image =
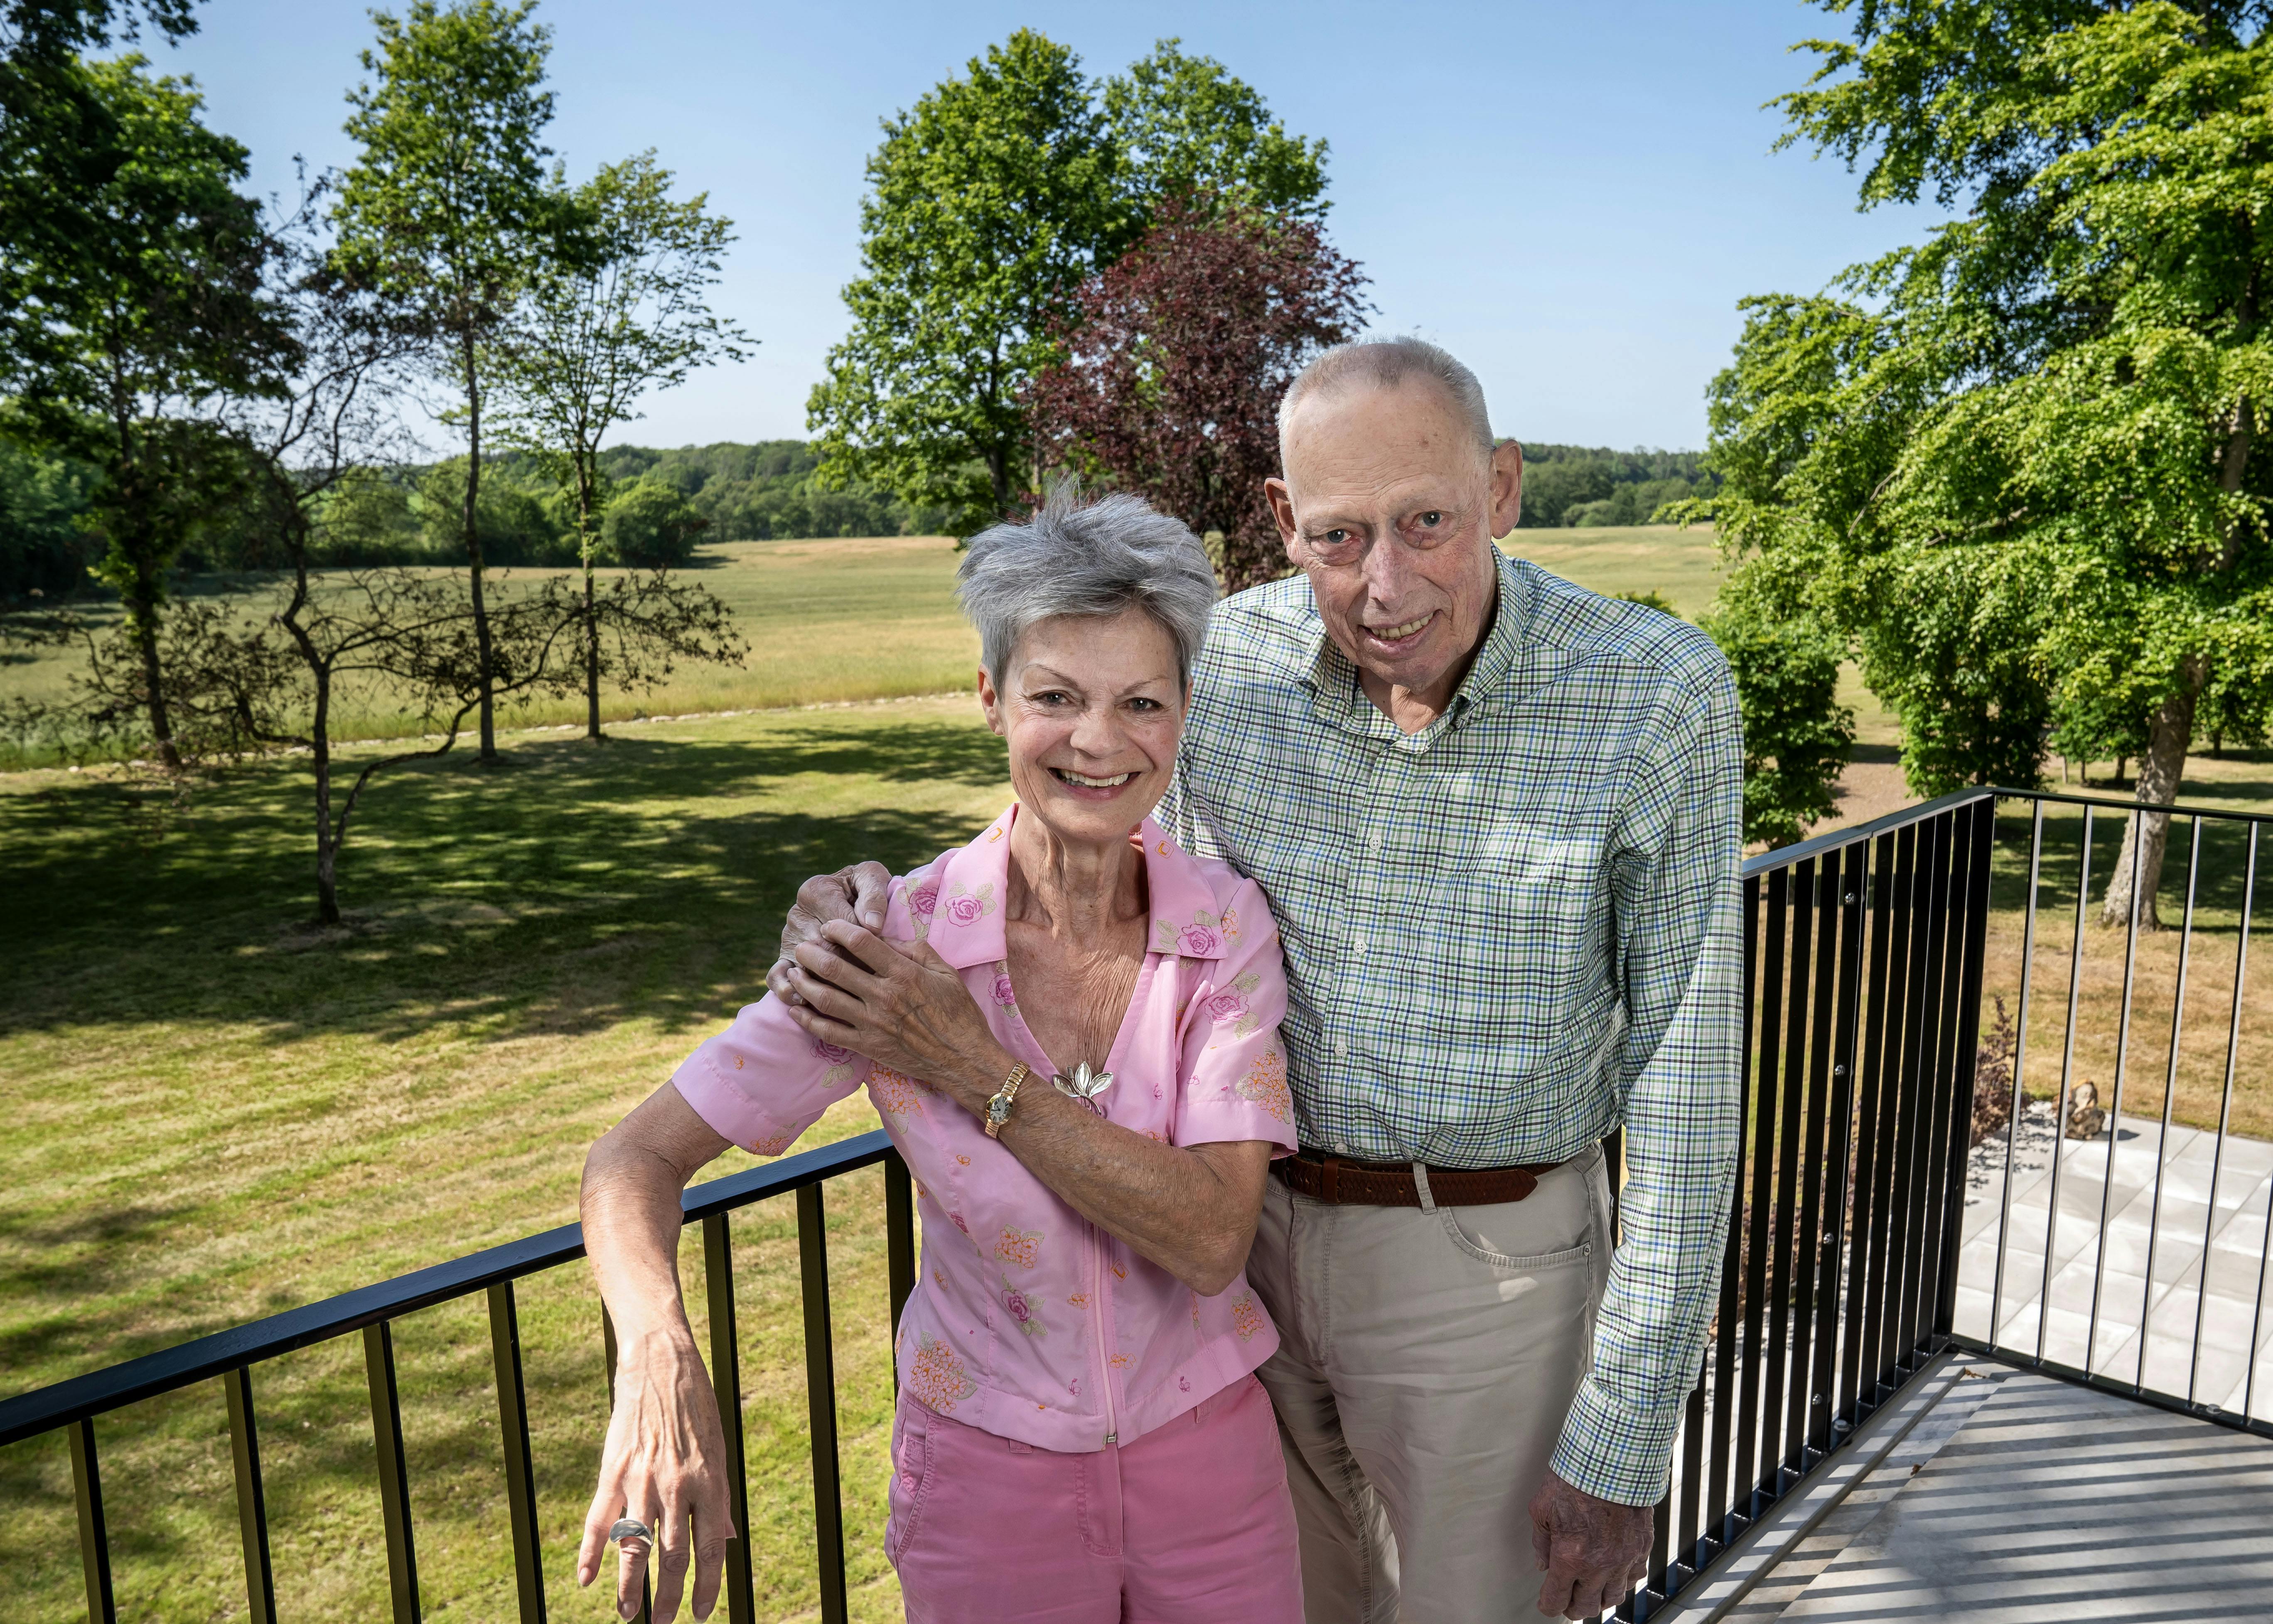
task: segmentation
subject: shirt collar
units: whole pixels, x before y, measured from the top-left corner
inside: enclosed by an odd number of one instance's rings
[[[1019,809],[1015,802],[968,844],[949,854],[934,877],[927,943],[944,962],[957,969],[999,962],[1007,955],[1003,911],[1008,890],[1009,836]],[[1185,853],[1148,814],[1132,839],[1142,839],[1151,919],[1147,951],[1198,959],[1226,957],[1239,922],[1216,914],[1214,894],[1197,859]]]
[[[1459,727],[1476,706],[1508,683],[1523,655],[1534,595],[1532,582],[1522,565],[1494,546],[1497,588],[1494,615],[1469,670],[1447,711],[1414,738],[1430,737],[1447,726]],[[1303,679],[1314,689],[1313,710],[1324,721],[1362,732],[1375,731],[1374,722],[1393,732],[1394,727],[1363,694],[1355,662],[1326,633],[1314,595],[1310,608],[1312,657]]]

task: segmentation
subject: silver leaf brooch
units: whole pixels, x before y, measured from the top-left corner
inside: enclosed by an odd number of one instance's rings
[[[1082,1103],[1101,1118],[1106,1111],[1097,1099],[1114,1081],[1111,1072],[1094,1072],[1085,1062],[1077,1065],[1071,1077],[1061,1072],[1055,1074],[1052,1081],[1058,1091]]]

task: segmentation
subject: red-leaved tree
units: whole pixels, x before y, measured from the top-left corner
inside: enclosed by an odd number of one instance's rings
[[[1202,534],[1220,533],[1219,572],[1228,592],[1284,575],[1284,555],[1261,487],[1279,469],[1275,414],[1281,395],[1302,366],[1322,348],[1354,336],[1367,309],[1362,268],[1330,246],[1315,221],[1227,207],[1204,195],[1170,201],[1135,247],[1083,283],[1054,328],[1063,359],[1037,375],[1028,389],[1030,419],[1043,466],[1068,468],[1098,483],[1139,494]]]

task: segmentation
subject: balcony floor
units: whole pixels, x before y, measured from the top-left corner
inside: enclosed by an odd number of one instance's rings
[[[2042,1624],[2076,1620],[2273,1620],[2273,1442],[1984,1359],[1941,1360],[1902,1403],[1877,1418],[1822,1484],[1782,1506],[1704,1591],[1655,1621],[1829,1624],[1962,1618],[1983,1624]]]

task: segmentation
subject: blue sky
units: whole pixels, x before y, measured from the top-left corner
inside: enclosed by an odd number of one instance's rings
[[[1782,121],[1760,104],[1803,82],[1812,59],[1788,48],[1835,21],[1792,0],[1500,0],[1489,4],[730,4],[724,0],[545,0],[559,111],[549,140],[575,174],[647,146],[740,228],[716,303],[762,341],[754,357],[656,397],[620,438],[650,445],[803,437],[806,394],[847,320],[837,291],[856,272],[862,168],[885,117],[1018,26],[1033,26],[1077,49],[1092,76],[1115,71],[1170,34],[1250,82],[1294,131],[1329,140],[1332,236],[1372,274],[1377,330],[1417,332],[1454,349],[1482,376],[1497,431],[1540,441],[1695,448],[1705,440],[1703,387],[1727,357],[1744,294],[1817,288],[1842,266],[1923,235],[1925,211],[1854,209],[1854,183],[1842,164],[1797,150],[1770,153]],[[364,8],[332,0],[205,0],[200,33],[179,49],[150,48],[161,70],[192,74],[206,93],[210,121],[251,146],[261,191],[289,191],[296,153],[318,168],[349,161],[342,100],[371,31]]]

